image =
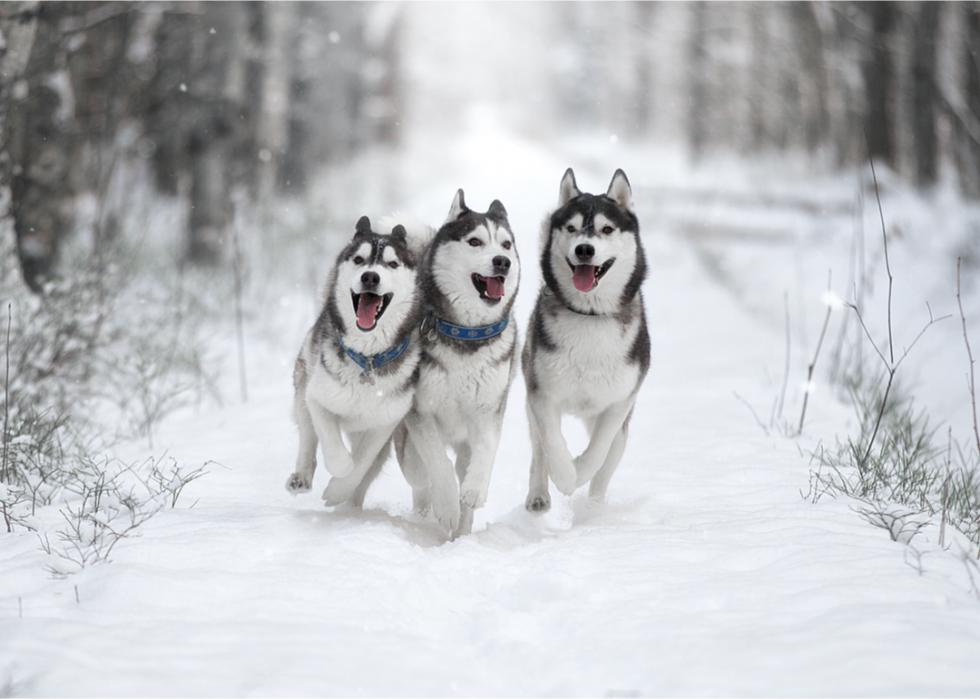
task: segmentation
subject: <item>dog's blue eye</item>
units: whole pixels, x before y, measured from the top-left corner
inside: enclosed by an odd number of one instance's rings
[[[606,235],[611,234],[614,230],[613,226],[607,225],[601,229],[601,233],[608,234]]]
[[[468,240],[468,244],[472,247],[478,247],[483,245],[482,241],[476,238],[472,238]]]
[[[569,224],[566,227],[567,232],[571,233],[575,233],[576,229],[574,225]]]
[[[359,265],[363,264],[365,259],[359,256],[357,256],[353,258],[353,260],[354,264]]]
[[[398,262],[394,261],[388,263],[388,267],[392,269],[395,269],[399,267],[399,266]]]

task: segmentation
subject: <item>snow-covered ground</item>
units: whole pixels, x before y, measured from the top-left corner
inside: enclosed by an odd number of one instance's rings
[[[446,544],[436,526],[411,514],[409,490],[392,462],[369,495],[365,511],[326,510],[317,497],[327,478],[319,471],[313,494],[292,498],[282,486],[293,464],[296,435],[289,418],[291,360],[314,310],[306,287],[270,302],[278,317],[251,318],[249,403],[173,417],[156,434],[157,446],[190,466],[213,459],[208,476],[192,484],[178,509],[163,512],[115,549],[112,561],[65,579],[51,579],[33,535],[5,536],[0,547],[0,694],[27,695],[866,695],[980,695],[980,598],[955,550],[941,551],[929,529],[909,549],[866,523],[843,501],[804,502],[809,466],[794,441],[764,435],[732,392],[763,401],[772,395],[760,380],[782,365],[781,295],[775,296],[776,322],[736,295],[711,270],[678,216],[666,216],[654,190],[671,179],[670,164],[636,163],[632,175],[652,272],[644,291],[653,335],[653,368],[639,399],[627,452],[604,505],[556,495],[552,512],[540,517],[524,511],[529,459],[523,384],[514,384],[487,506],[478,513],[474,535]],[[523,327],[534,299],[539,221],[556,196],[558,179],[572,157],[499,132],[476,115],[474,131],[439,163],[423,167],[413,214],[438,222],[459,184],[476,208],[499,196],[509,209],[525,265],[517,311]],[[850,416],[828,393],[812,403],[808,426],[816,434],[833,435]],[[583,189],[604,189],[617,162],[583,159],[577,178]],[[131,444],[122,456],[146,456],[145,444]],[[234,355],[228,350],[228,375],[234,380]]]

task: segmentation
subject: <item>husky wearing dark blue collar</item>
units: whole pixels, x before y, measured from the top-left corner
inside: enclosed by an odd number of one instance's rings
[[[397,224],[388,236],[373,232],[368,217],[362,217],[356,224],[354,236],[338,256],[329,278],[324,306],[304,341],[294,368],[294,418],[298,426],[300,442],[295,471],[289,476],[286,487],[292,494],[310,490],[316,466],[316,450],[319,441],[324,465],[332,477],[322,496],[328,506],[350,501],[360,507],[367,486],[388,457],[392,433],[411,407],[417,383],[421,349],[418,337],[421,308],[416,259],[407,243],[405,228]],[[352,449],[346,448],[342,435],[346,433]]]
[[[646,263],[629,182],[623,170],[617,170],[605,194],[595,195],[579,191],[573,171],[569,168],[560,182],[558,208],[546,219],[542,232],[541,268],[544,282],[531,318],[521,364],[526,382],[532,453],[527,510],[541,512],[550,509],[549,476],[560,492],[570,495],[576,488],[590,481],[590,497],[602,499],[625,449],[628,426],[638,391],[650,364],[650,344],[641,290],[646,274]],[[561,431],[561,418],[568,413],[583,419],[591,437],[587,449],[573,459]]]
[[[474,510],[485,504],[508,393],[516,368],[517,331],[511,314],[520,279],[520,261],[504,205],[495,200],[484,214],[467,208],[462,190],[457,191],[448,216],[430,244],[420,266],[420,280],[426,307],[421,339],[423,351],[414,405],[395,437],[396,455],[412,490],[416,510],[430,509],[452,538],[471,532]],[[447,446],[455,452],[455,465],[447,457]]]

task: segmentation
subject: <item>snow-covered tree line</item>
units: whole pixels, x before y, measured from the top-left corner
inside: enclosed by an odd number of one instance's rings
[[[118,183],[135,163],[149,164],[154,190],[187,202],[185,258],[206,265],[229,258],[223,249],[232,217],[233,192],[240,189],[253,201],[302,190],[314,169],[341,159],[369,143],[396,140],[398,17],[385,6],[347,3],[222,3],[16,2],[0,7],[3,60],[0,77],[3,126],[2,187],[10,187],[12,216],[25,280],[35,291],[57,263],[59,249],[78,224],[77,203],[87,195],[98,210],[87,232],[95,248],[119,235],[119,211],[133,182]]]
[[[303,189],[316,169],[337,164],[370,144],[399,142],[406,111],[421,92],[449,100],[441,109],[460,109],[452,94],[462,86],[445,62],[423,83],[411,82],[402,68],[425,43],[454,41],[406,21],[416,7],[382,3],[196,3],[13,2],[0,7],[3,58],[0,75],[3,127],[2,185],[9,188],[20,257],[28,285],[53,270],[62,242],[78,227],[74,203],[87,192],[99,210],[89,231],[94,245],[118,235],[118,203],[109,196],[128,163],[149,163],[154,189],[188,202],[183,255],[204,264],[230,259],[224,251],[236,188],[254,202]],[[718,150],[751,152],[806,151],[826,167],[862,162],[868,152],[921,187],[949,178],[971,196],[980,195],[980,15],[979,3],[655,3],[548,3],[532,9],[537,21],[521,27],[526,8],[488,7],[486,14],[498,15],[499,71],[487,73],[499,84],[537,82],[536,95],[526,90],[526,122],[566,128],[608,129],[624,138],[660,138],[684,143],[695,159]],[[477,28],[466,22],[450,29],[465,36]],[[531,49],[518,39],[532,27]]]

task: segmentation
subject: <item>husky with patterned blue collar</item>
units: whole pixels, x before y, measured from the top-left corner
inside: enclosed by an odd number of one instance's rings
[[[367,216],[358,220],[353,238],[339,255],[328,280],[325,302],[317,321],[307,335],[294,367],[294,413],[300,439],[296,468],[287,481],[287,489],[294,494],[311,490],[318,442],[326,469],[332,477],[322,497],[329,506],[349,501],[360,507],[368,484],[388,457],[392,433],[411,407],[417,381],[421,349],[418,336],[421,308],[415,256],[406,241],[406,230],[397,224],[388,236],[373,232]],[[346,433],[352,449],[348,450],[342,439]]]
[[[430,509],[452,538],[471,532],[474,511],[484,505],[498,445],[507,396],[517,365],[517,330],[511,313],[520,278],[520,263],[506,211],[500,201],[493,201],[485,214],[472,211],[465,204],[463,190],[457,191],[447,219],[436,234],[420,265],[420,280],[426,309],[421,334],[423,352],[413,407],[393,437],[400,466],[413,489],[413,499],[417,510]],[[455,452],[455,464],[447,456],[447,446]]]

